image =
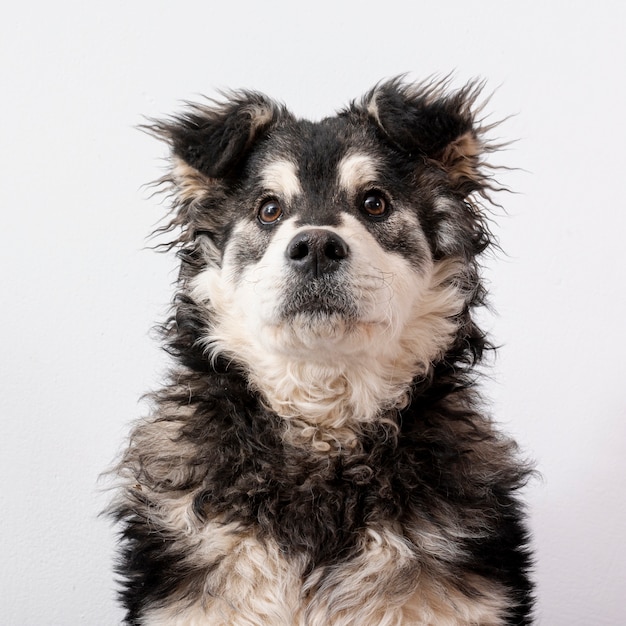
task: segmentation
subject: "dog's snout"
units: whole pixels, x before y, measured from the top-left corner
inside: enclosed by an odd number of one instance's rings
[[[299,233],[291,240],[287,247],[286,256],[291,265],[306,273],[317,276],[337,270],[341,264],[349,255],[349,248],[346,242],[336,233],[322,229],[310,229]]]

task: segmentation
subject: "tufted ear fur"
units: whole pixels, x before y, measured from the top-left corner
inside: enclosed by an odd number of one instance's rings
[[[480,168],[480,158],[483,151],[488,148],[480,138],[484,131],[476,122],[474,106],[482,88],[482,83],[471,82],[459,91],[448,93],[446,81],[405,85],[398,78],[378,86],[365,96],[362,105],[387,138],[398,148],[412,156],[424,158],[436,163],[447,173],[452,190],[464,197],[473,192],[484,188],[485,178]]]
[[[144,126],[144,130],[169,144],[171,148],[171,170],[156,185],[166,185],[173,197],[171,220],[158,230],[156,234],[181,229],[176,239],[167,244],[161,244],[166,248],[194,240],[198,232],[214,235],[220,228],[218,213],[210,210],[211,204],[218,204],[229,182],[236,179],[238,173],[254,145],[280,121],[291,117],[285,108],[260,93],[245,91],[227,93],[224,102],[211,101],[206,104],[189,104],[186,111],[179,116]]]
[[[226,178],[235,174],[238,167],[252,145],[281,118],[289,115],[285,108],[259,93],[244,91],[230,93],[225,102],[210,105],[190,104],[186,112],[179,116],[147,127],[149,131],[170,143],[174,156],[203,175],[209,178]]]

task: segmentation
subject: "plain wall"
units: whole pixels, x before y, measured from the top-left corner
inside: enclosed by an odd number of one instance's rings
[[[296,114],[320,119],[383,79],[404,72],[414,79],[452,72],[455,86],[475,76],[486,78],[491,120],[509,117],[495,132],[503,141],[518,139],[494,160],[517,171],[501,171],[501,179],[516,193],[499,195],[493,223],[504,252],[486,262],[495,313],[484,318],[500,350],[485,386],[496,416],[536,461],[543,478],[526,489],[537,562],[538,623],[548,626],[614,626],[624,623],[626,483],[626,404],[624,378],[626,291],[624,252],[626,209],[624,200],[626,83],[624,75],[626,6],[623,2],[367,2],[169,2],[128,1],[9,4],[0,22],[0,208],[1,346],[0,443],[0,623],[10,625],[106,625],[120,623],[112,570],[115,535],[108,521],[97,516],[109,498],[98,478],[119,453],[131,421],[142,414],[141,394],[157,386],[168,361],[149,331],[166,313],[175,272],[173,259],[146,249],[146,237],[167,209],[142,186],[163,173],[165,148],[135,129],[144,116],[163,116],[180,109],[181,102],[228,87],[256,88],[286,102]]]

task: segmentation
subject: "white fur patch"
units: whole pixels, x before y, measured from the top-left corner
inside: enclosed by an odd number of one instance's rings
[[[407,569],[415,566],[415,555],[407,541],[386,529],[375,530],[370,528],[365,531],[360,540],[360,553],[352,560],[343,562],[332,567],[315,571],[306,582],[304,588],[312,597],[307,609],[307,624],[315,625],[352,626],[362,625],[391,626],[402,624],[403,605],[413,592],[416,583],[415,576],[403,576]]]
[[[279,626],[304,625],[300,612],[303,601],[300,596],[302,566],[296,562],[289,562],[282,555],[275,543],[269,540],[262,543],[250,535],[240,536],[227,557],[208,575],[200,598],[192,598],[172,603],[164,607],[149,611],[142,622],[146,626]]]
[[[261,183],[266,191],[287,200],[290,200],[297,196],[302,194],[302,189],[298,174],[298,170],[296,164],[291,161],[285,160],[279,160],[268,165],[261,171]]]
[[[415,592],[404,606],[402,620],[397,622],[398,626],[470,626],[474,625],[485,626],[504,626],[506,622],[506,614],[511,605],[510,600],[502,587],[478,576],[467,575],[464,580],[465,584],[474,590],[472,597],[467,596],[451,583],[424,573],[419,577]]]
[[[453,584],[430,573],[427,564],[419,563],[413,548],[404,538],[390,530],[369,528],[361,536],[359,553],[353,559],[330,566],[318,568],[305,577],[303,562],[299,559],[287,560],[272,540],[260,542],[251,535],[235,535],[236,542],[217,568],[208,573],[201,597],[193,597],[148,611],[142,621],[143,626],[322,626],[466,626],[473,624],[484,626],[502,626],[507,605],[506,595],[498,586],[477,576],[467,576],[463,582],[475,591],[472,597],[466,596]]]
[[[376,165],[376,160],[367,154],[357,153],[346,155],[338,165],[337,171],[339,186],[350,193],[357,190],[373,184],[377,180],[378,172]]]

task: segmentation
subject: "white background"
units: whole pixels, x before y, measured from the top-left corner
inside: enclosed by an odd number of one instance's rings
[[[514,115],[497,130],[501,139],[519,139],[497,161],[520,170],[503,176],[517,194],[501,194],[496,229],[505,253],[488,263],[495,314],[485,320],[501,349],[486,386],[497,417],[537,462],[542,476],[526,490],[537,557],[538,622],[547,626],[624,625],[626,488],[625,295],[626,59],[625,2],[393,2],[172,2],[112,0],[106,3],[66,2],[13,3],[3,9],[0,27],[0,278],[1,366],[0,422],[0,623],[12,625],[106,625],[120,623],[112,571],[114,534],[107,520],[97,517],[107,500],[97,479],[119,452],[130,422],[144,411],[138,397],[157,385],[167,361],[149,331],[165,314],[175,273],[173,259],[145,249],[145,238],[166,209],[141,186],[162,174],[164,147],[134,128],[146,116],[162,116],[180,109],[181,101],[228,87],[255,88],[286,102],[299,115],[320,118],[362,94],[380,79],[408,71],[414,79],[454,71],[456,85],[478,75],[495,91],[488,108],[494,119]]]

